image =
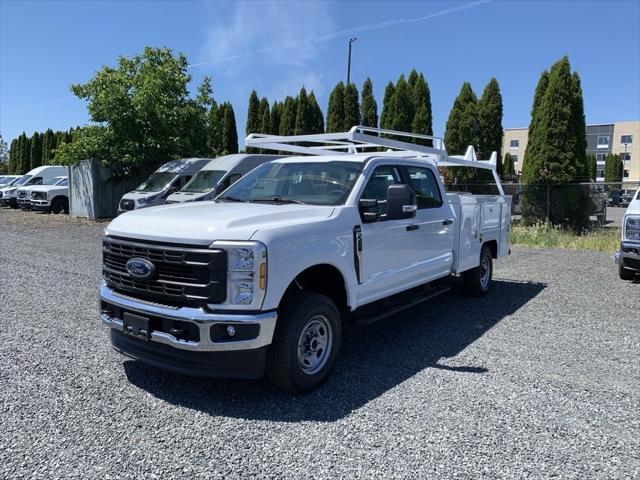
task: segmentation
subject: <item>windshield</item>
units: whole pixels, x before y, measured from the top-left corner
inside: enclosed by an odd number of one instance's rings
[[[134,191],[142,191],[155,192],[160,191],[167,187],[171,182],[177,175],[176,173],[168,172],[155,172],[145,181],[139,186]]]
[[[54,178],[48,178],[43,181],[43,185],[57,185],[65,178],[56,177],[52,177]]]
[[[226,173],[226,171],[208,170],[204,170],[197,173],[180,191],[185,192],[201,193],[208,192],[215,188],[215,187]]]
[[[13,184],[13,186],[19,186],[24,184],[32,178],[32,176],[30,175],[24,175]]]
[[[219,199],[225,200],[251,202],[296,203],[319,205],[338,205],[345,202],[355,183],[362,169],[363,163],[357,162],[334,161],[334,162],[267,163],[258,167],[229,187]]]

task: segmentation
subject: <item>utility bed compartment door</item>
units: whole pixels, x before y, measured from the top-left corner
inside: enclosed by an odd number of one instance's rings
[[[449,194],[448,199],[456,214],[458,222],[455,242],[454,247],[456,250],[454,270],[459,273],[478,266],[480,255],[480,251],[482,243],[480,239],[481,229],[481,207],[471,195],[455,195]]]

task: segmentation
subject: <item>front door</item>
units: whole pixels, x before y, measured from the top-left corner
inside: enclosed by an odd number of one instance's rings
[[[402,179],[400,167],[396,165],[382,165],[375,168],[359,199],[373,199],[383,202],[378,205],[379,220],[375,223],[362,223],[361,283],[358,295],[358,303],[363,304],[389,295],[405,289],[413,274],[411,267],[412,258],[415,254],[415,248],[418,232],[411,228],[415,219],[386,220],[384,216],[386,212],[386,195],[388,186],[402,183]]]

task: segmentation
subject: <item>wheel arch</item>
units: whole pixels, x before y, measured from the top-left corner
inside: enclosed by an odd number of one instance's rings
[[[280,299],[280,306],[285,298],[293,292],[300,291],[308,291],[318,293],[331,298],[336,305],[339,311],[347,313],[350,309],[351,301],[345,277],[338,267],[334,265],[326,263],[321,263],[306,268],[298,273],[288,285]]]

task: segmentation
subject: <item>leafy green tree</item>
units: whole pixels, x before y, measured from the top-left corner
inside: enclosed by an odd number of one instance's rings
[[[502,121],[503,115],[503,103],[499,85],[496,79],[492,78],[486,86],[478,103],[479,139],[479,150],[481,159],[488,159],[495,150],[498,159],[502,157],[501,152],[503,133]],[[502,175],[502,166],[501,162],[497,162],[497,170],[499,175]]]
[[[42,165],[42,143],[40,134],[36,131],[31,138],[30,153],[30,169],[33,169],[37,167]]]
[[[150,169],[171,159],[199,155],[202,143],[200,135],[203,118],[201,106],[189,96],[188,85],[191,79],[187,72],[188,61],[184,54],[174,55],[170,49],[146,47],[142,54],[129,58],[120,56],[116,67],[105,66],[86,84],[76,84],[71,87],[73,94],[87,101],[91,120],[100,124],[105,128],[92,129],[90,134],[83,132],[78,141],[90,141],[88,145],[71,147],[66,143],[56,154],[63,150],[62,158],[75,163],[83,159],[69,157],[74,152],[84,152],[95,151],[96,142],[102,142],[97,151],[106,156],[101,159],[110,167],[115,175],[127,173],[141,168]]]
[[[432,115],[432,107],[429,87],[423,74],[421,73],[413,80],[412,92],[412,96],[414,116],[412,122],[411,131],[415,133],[433,136]],[[416,143],[428,146],[432,146],[432,141],[421,139],[414,142]],[[411,86],[412,82],[410,80],[409,85]]]
[[[294,129],[294,135],[304,135],[310,132],[311,126],[311,111],[306,90],[303,85],[297,98],[297,105]]]
[[[380,124],[381,128],[386,129],[391,129],[393,121],[393,114],[394,106],[393,106],[395,95],[395,85],[391,81],[386,85],[383,101],[383,105],[382,112],[380,118]]]
[[[9,167],[9,161],[10,155],[7,143],[3,138],[1,133],[0,135],[0,174],[7,174]]]
[[[326,129],[328,133],[342,132],[345,124],[345,113],[344,109],[345,97],[345,87],[343,82],[339,82],[334,88],[330,95],[328,104]]]
[[[508,151],[504,156],[504,160],[502,166],[502,177],[507,178],[515,176],[515,170],[514,161],[512,156]]]
[[[373,94],[372,81],[368,77],[364,83],[362,88],[361,119],[362,125],[365,126],[377,128],[378,126],[378,122],[377,103]]]
[[[354,83],[350,83],[345,86],[344,93],[344,122],[342,131],[348,131],[354,126],[360,125],[360,115],[359,94],[357,88]]]
[[[294,135],[294,130],[295,130],[297,103],[293,97],[287,96],[284,101],[283,111],[282,116],[280,122],[280,135],[285,136],[289,136]]]
[[[605,160],[605,165],[604,176],[605,182],[621,182],[623,174],[623,163],[618,154],[608,154]]]
[[[311,113],[311,128],[309,133],[318,134],[324,133],[324,116],[313,91],[311,91],[308,97],[309,101],[309,105]]]

